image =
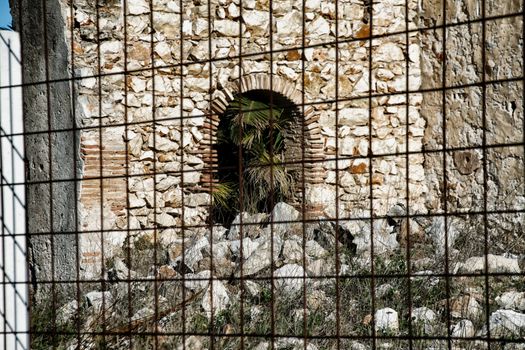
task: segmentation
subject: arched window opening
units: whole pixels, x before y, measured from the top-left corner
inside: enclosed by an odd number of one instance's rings
[[[213,222],[228,226],[240,210],[252,213],[261,212],[269,212],[274,204],[280,201],[292,201],[296,190],[297,174],[287,156],[292,148],[292,127],[297,116],[297,107],[281,95],[267,90],[253,90],[236,95],[220,118],[215,146],[217,154],[217,164],[216,181],[212,192],[214,200],[211,216]]]

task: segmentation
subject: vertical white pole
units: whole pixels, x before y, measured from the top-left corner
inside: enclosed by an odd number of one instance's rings
[[[2,335],[0,343],[0,349],[29,349],[28,324],[28,292],[26,260],[26,252],[25,191],[24,147],[22,101],[21,74],[21,61],[19,35],[15,32],[9,31],[0,31],[0,166],[0,215],[1,228],[0,251],[0,331]]]

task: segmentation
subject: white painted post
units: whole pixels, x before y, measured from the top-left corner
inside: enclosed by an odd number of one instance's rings
[[[0,31],[0,171],[1,175],[0,184],[0,216],[1,228],[0,251],[0,330],[1,334],[0,349],[29,349],[28,292],[26,258],[25,186],[24,147],[22,101],[21,74],[21,61],[19,35],[15,32],[9,31]]]

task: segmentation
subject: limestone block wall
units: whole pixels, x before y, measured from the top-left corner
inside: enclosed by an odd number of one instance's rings
[[[443,18],[443,1],[424,1],[420,10],[419,27],[427,29],[421,31],[422,89],[429,91],[424,94],[420,111],[427,124],[423,140],[424,148],[429,151],[424,156],[426,182],[429,191],[425,205],[431,214],[440,215],[453,213],[448,219],[449,245],[461,251],[461,258],[483,253],[484,248],[485,210],[490,253],[518,255],[523,251],[522,243],[525,199],[523,134],[524,130],[523,101],[523,83],[520,79],[523,75],[523,22],[519,14],[523,5],[518,1],[486,1],[485,16],[489,19],[485,24],[485,41],[483,42],[482,8],[480,2],[467,0],[457,4],[447,2],[446,18]],[[459,248],[456,241],[469,242],[468,249]],[[444,32],[443,24],[449,26]]]
[[[256,89],[271,90],[286,97],[298,107],[306,132],[298,124],[293,134],[308,146],[305,156],[305,198],[312,213],[326,217],[346,217],[383,215],[398,202],[405,203],[408,191],[411,213],[426,213],[424,198],[427,192],[423,155],[402,153],[422,150],[426,121],[420,116],[421,94],[404,92],[419,89],[421,82],[419,33],[387,35],[415,27],[417,1],[409,1],[406,15],[404,0],[379,0],[369,7],[357,0],[339,1],[338,11],[332,1],[308,0],[302,17],[302,1],[274,1],[271,19],[268,1],[242,1],[242,8],[233,0],[212,0],[208,9],[207,2],[179,1],[155,0],[111,1],[101,3],[97,9],[92,1],[75,0],[73,4],[73,50],[71,59],[78,82],[76,111],[81,125],[82,179],[80,189],[80,225],[83,231],[80,243],[83,270],[89,277],[98,275],[103,257],[110,258],[113,250],[123,245],[128,232],[134,237],[148,235],[162,237],[176,233],[179,226],[205,225],[211,200],[209,193],[214,155],[210,150],[214,130],[233,93]],[[383,35],[370,40],[370,33]],[[369,212],[372,196],[373,213]],[[407,192],[407,163],[409,188]]]

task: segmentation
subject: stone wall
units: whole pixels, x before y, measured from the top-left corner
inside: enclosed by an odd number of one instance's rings
[[[423,89],[430,90],[423,95],[421,115],[427,122],[423,144],[428,153],[424,155],[426,182],[429,189],[426,206],[431,214],[456,213],[448,219],[449,245],[460,252],[462,258],[482,253],[484,249],[484,211],[488,209],[487,219],[490,253],[518,255],[523,251],[523,244],[510,244],[511,241],[522,241],[525,203],[523,129],[523,82],[515,79],[523,77],[523,22],[521,16],[514,15],[522,9],[519,1],[487,1],[485,14],[488,18],[499,16],[504,18],[489,19],[485,26],[485,45],[483,39],[480,1],[447,2],[447,16],[443,21],[443,1],[425,1],[420,11],[419,27],[426,28],[421,34]],[[456,240],[476,242],[467,249],[455,243]],[[446,46],[443,47],[443,24],[449,26],[446,30]],[[486,116],[484,125],[483,116],[483,106],[484,100]],[[482,50],[485,49],[485,64],[483,64]],[[483,84],[484,80],[488,83],[484,91]],[[440,92],[442,86],[447,88]]]
[[[372,41],[372,68],[369,67],[370,17],[373,22],[373,33],[381,35],[405,30],[404,1],[390,0],[374,3],[371,9],[359,1],[343,1],[338,10],[340,28],[335,28],[335,4],[321,1],[306,1],[303,38],[301,2],[285,1],[274,4],[271,27],[267,2],[245,1],[241,10],[235,2],[223,1],[212,2],[209,22],[207,4],[185,3],[182,11],[175,1],[143,1],[109,2],[96,9],[92,2],[75,1],[72,10],[63,3],[55,22],[64,33],[61,59],[70,59],[77,80],[75,115],[78,122],[81,160],[79,197],[80,259],[87,276],[99,275],[103,255],[109,259],[123,244],[129,231],[132,237],[178,235],[176,227],[205,225],[211,200],[209,193],[215,156],[210,147],[214,141],[214,130],[233,93],[256,89],[271,90],[288,98],[303,114],[305,133],[296,125],[296,143],[309,145],[303,161],[307,170],[305,174],[306,204],[315,215],[334,218],[339,207],[339,219],[386,215],[396,204],[409,202],[410,214],[476,211],[483,211],[483,156],[487,157],[487,210],[513,210],[523,208],[523,148],[517,145],[523,137],[522,85],[517,81],[489,84],[485,90],[487,117],[485,135],[482,128],[481,41],[480,5],[474,1],[459,6],[448,4],[446,24],[469,20],[474,22],[447,27],[447,51],[442,49],[442,2],[409,3],[408,26],[430,29],[408,33],[408,48],[405,34],[384,35]],[[519,77],[523,68],[521,60],[507,60],[511,52],[522,50],[521,21],[512,16],[487,23],[486,80]],[[489,214],[490,230],[497,236],[503,222],[508,229],[521,228],[522,213]],[[505,15],[519,8],[512,2],[505,5],[488,2],[486,15]],[[481,215],[459,216],[448,224],[464,228],[479,227]],[[63,124],[66,128],[72,122],[72,113],[62,110]],[[444,98],[440,90],[444,61],[447,87]],[[446,137],[446,181],[443,169],[443,152],[438,152]],[[76,165],[72,153],[57,163]],[[487,145],[515,145],[482,150],[483,136]],[[61,166],[56,173],[66,171],[72,179],[76,170]],[[429,92],[407,94],[405,85],[408,80],[410,90],[422,89]],[[52,67],[50,76],[63,77],[64,72]],[[72,144],[55,152],[70,152],[77,147]],[[369,87],[379,96],[368,99]],[[492,45],[503,36],[505,45]],[[445,111],[446,134],[443,130],[443,106]],[[76,231],[73,217],[68,229]],[[373,214],[369,211],[371,187]],[[407,138],[410,155],[405,157]],[[43,196],[39,190],[28,195]],[[72,51],[67,50],[72,34]],[[74,137],[60,132],[57,137]],[[54,191],[71,195],[74,191]],[[67,99],[69,90],[59,96]],[[405,171],[408,164],[408,190]],[[64,249],[72,257],[75,251]],[[74,202],[63,207],[75,208]],[[49,108],[55,114],[60,108]],[[51,206],[39,205],[42,210]]]
[[[122,245],[128,228],[133,237],[150,234],[158,227],[159,237],[181,225],[199,225],[205,223],[211,199],[205,190],[211,177],[205,172],[209,161],[208,143],[214,139],[208,119],[220,117],[212,107],[227,90],[245,92],[244,83],[266,75],[266,81],[282,81],[293,101],[300,105],[304,92],[305,120],[317,136],[315,155],[304,159],[309,170],[306,180],[306,205],[317,209],[322,216],[334,217],[338,194],[339,217],[369,216],[370,181],[372,181],[374,215],[383,215],[397,203],[406,201],[406,164],[409,163],[410,207],[414,213],[426,212],[422,199],[426,191],[423,157],[418,155],[398,156],[398,152],[406,152],[406,119],[409,123],[409,151],[421,151],[425,122],[419,113],[421,94],[411,94],[407,104],[406,85],[407,59],[410,90],[417,90],[420,85],[419,39],[416,32],[410,33],[407,44],[405,35],[383,36],[372,41],[372,68],[369,67],[369,12],[361,1],[344,1],[339,3],[339,28],[335,28],[335,4],[327,1],[306,1],[304,43],[300,1],[275,2],[270,32],[269,3],[245,0],[242,10],[234,1],[212,1],[210,20],[206,3],[183,2],[182,12],[177,1],[154,1],[152,10],[146,0],[129,1],[125,10],[120,1],[107,2],[97,10],[92,2],[74,1],[74,68],[79,80],[77,106],[82,128],[81,147],[84,164],[80,194],[82,230],[81,257],[87,271],[99,271],[102,253],[108,259],[113,249]],[[373,5],[373,34],[384,34],[401,31],[405,29],[404,1],[385,0]],[[409,26],[416,17],[416,1],[409,3]],[[389,94],[368,100],[369,85],[372,93]],[[384,156],[373,158],[370,180],[369,163],[371,154]],[[312,141],[311,133],[304,136],[307,142]],[[334,90],[337,71],[338,91]],[[95,233],[102,228],[106,231],[102,235]]]
[[[42,28],[33,26],[47,13],[37,5],[18,26],[24,25],[25,82],[56,81],[25,87],[25,104],[28,158],[28,216],[31,245],[32,278],[40,291],[44,281],[96,281],[77,285],[77,300],[40,304],[53,310],[62,303],[52,323],[45,312],[42,330],[36,325],[37,334],[45,335],[74,323],[82,330],[120,330],[126,335],[132,325],[155,324],[155,331],[179,332],[179,321],[191,319],[189,334],[213,329],[219,311],[237,310],[239,299],[250,313],[250,328],[284,317],[284,333],[305,326],[304,316],[322,320],[320,334],[340,326],[344,334],[384,334],[384,348],[408,348],[406,334],[421,335],[428,348],[459,347],[488,348],[483,337],[523,336],[524,203],[523,94],[523,32],[519,1],[486,1],[486,16],[495,16],[482,27],[480,1],[426,1],[382,0],[374,2],[340,1],[338,10],[331,1],[306,0],[303,32],[302,1],[274,1],[270,23],[268,1],[245,0],[242,8],[230,0],[182,1],[110,0],[95,8],[95,1],[76,0],[71,3],[45,2],[53,12],[47,30],[50,47],[44,50]],[[300,202],[276,204],[271,213],[238,214],[230,229],[208,223],[216,155],[213,150],[218,122],[235,93],[269,91],[297,107],[298,121],[287,130],[290,151],[305,143],[305,152],[287,152],[285,160],[305,162],[305,213]],[[89,336],[63,340],[71,346],[96,347],[98,339]],[[206,337],[188,336],[189,347],[205,348]],[[116,338],[107,341],[129,349],[145,347]],[[343,348],[367,346],[336,338]],[[224,333],[242,331],[225,320]],[[296,224],[300,217],[329,219]],[[178,344],[185,341],[180,338],[154,340]],[[74,84],[63,83],[72,73],[76,79]],[[465,347],[458,338],[473,337]],[[287,348],[295,344],[278,343],[275,348]],[[368,304],[374,288],[376,305]],[[340,317],[332,317],[337,306]],[[268,292],[273,300],[268,309]],[[80,275],[71,266],[80,267]]]

